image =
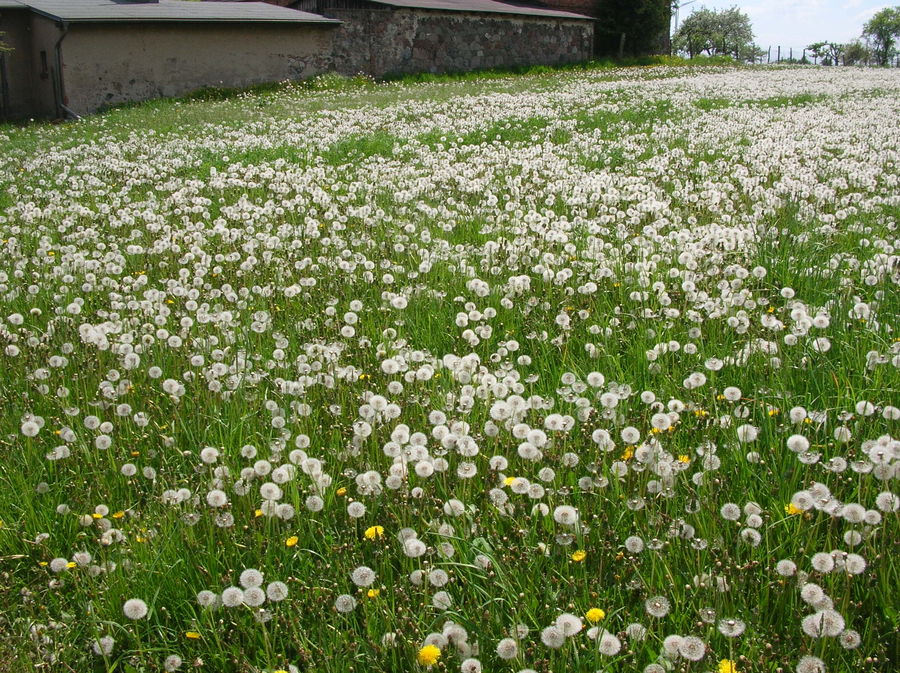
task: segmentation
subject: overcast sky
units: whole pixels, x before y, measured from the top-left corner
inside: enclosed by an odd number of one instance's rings
[[[863,24],[881,8],[899,5],[900,1],[890,2],[883,0],[697,0],[689,5],[683,0],[680,15],[681,21],[694,10],[705,6],[710,9],[722,9],[736,6],[750,17],[753,27],[756,43],[764,49],[781,45],[783,50],[789,47],[800,49],[813,42],[824,40],[839,42],[846,42],[861,36]]]

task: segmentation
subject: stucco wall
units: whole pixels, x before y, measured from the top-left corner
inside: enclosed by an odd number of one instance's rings
[[[7,89],[5,102],[0,91],[0,117],[14,118],[27,117],[31,112],[32,107],[31,68],[31,44],[29,26],[29,15],[27,10],[14,10],[0,9],[0,33],[5,33],[2,39],[13,51],[0,55],[5,64],[6,85]]]
[[[541,64],[552,65],[584,61],[591,57],[593,42],[593,26],[591,22],[508,15],[497,15],[462,12],[443,12],[413,9],[327,9],[326,14],[345,22],[337,31],[334,43],[334,64],[337,71],[346,74],[364,73],[377,77],[397,73],[434,72],[460,72],[483,68]]]
[[[271,25],[175,24],[156,25],[144,23],[123,25],[95,24],[85,25],[73,24],[63,43],[64,79],[69,108],[80,114],[93,112],[105,106],[123,102],[180,95],[207,86],[240,87],[267,82],[306,78],[331,69],[331,43],[335,27],[331,24]]]

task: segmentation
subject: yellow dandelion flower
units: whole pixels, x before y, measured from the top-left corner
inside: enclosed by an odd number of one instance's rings
[[[196,639],[200,639],[201,638],[201,634],[199,632],[195,631],[186,631],[184,635],[185,635],[186,638],[194,640]]]
[[[103,515],[99,513],[95,512],[90,516],[95,519],[99,519],[103,518]]]
[[[634,446],[627,446],[624,451],[621,457],[622,460],[628,460],[634,456]]]
[[[571,559],[575,562],[579,562],[583,561],[586,557],[586,550],[577,550],[571,554]]]
[[[377,525],[373,525],[366,529],[364,533],[365,537],[370,540],[375,540],[384,537],[384,530],[383,526]]]
[[[795,506],[793,503],[789,503],[784,506],[784,510],[787,515],[791,516],[800,514],[804,511]]]
[[[292,547],[296,546],[299,540],[298,536],[294,535],[295,536],[291,536],[286,539],[285,544],[288,547]]]
[[[125,512],[120,510],[111,515],[113,519],[120,519],[124,517],[125,516]]]
[[[347,491],[346,487],[341,487],[337,489],[336,493],[338,496],[342,496],[346,495]]]
[[[679,455],[678,457],[678,461],[682,463],[686,464],[690,463],[690,457],[687,455]]]
[[[377,598],[380,594],[380,589],[372,588],[367,591],[367,594],[368,598],[372,599]]]
[[[606,614],[602,609],[596,608],[591,608],[585,615],[587,620],[592,623],[597,623],[605,618]]]
[[[256,509],[254,513],[255,518],[256,517],[260,517],[263,515],[263,511],[260,509]]]
[[[718,673],[739,673],[734,660],[727,659],[723,659],[719,662],[718,669]]]
[[[418,653],[417,658],[418,663],[421,665],[430,667],[437,663],[441,655],[440,649],[434,645],[430,644],[421,648]]]
[[[66,564],[66,567],[70,569],[75,568],[77,564],[75,562],[71,561]]]

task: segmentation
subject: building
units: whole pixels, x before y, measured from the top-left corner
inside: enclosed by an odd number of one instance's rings
[[[0,0],[0,31],[13,51],[0,55],[0,119],[81,116],[120,103],[181,95],[203,87],[243,87],[259,83],[301,79],[331,71],[380,77],[391,74],[425,72],[456,72],[484,68],[543,64],[552,65],[589,60],[593,44],[593,21],[588,17],[556,9],[488,0],[301,0],[285,8],[285,0],[269,2],[191,2],[183,0]]]
[[[0,66],[0,118],[57,117],[87,114],[117,103],[180,95],[207,86],[241,87],[259,83],[304,78],[330,70],[333,32],[341,24],[333,19],[258,2],[238,3],[189,2],[174,0],[0,0],[0,31],[13,50],[3,56]]]
[[[593,19],[578,14],[544,7],[491,0],[301,0],[289,6],[341,20],[341,25],[335,32],[333,51],[335,70],[344,74],[364,73],[377,78],[399,74],[425,72],[436,73],[461,72],[489,68],[535,65],[557,65],[590,60],[593,50]]]

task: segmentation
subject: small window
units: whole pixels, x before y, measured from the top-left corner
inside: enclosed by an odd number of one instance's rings
[[[49,77],[49,70],[47,54],[45,50],[40,51],[41,69],[40,76],[45,79]]]

